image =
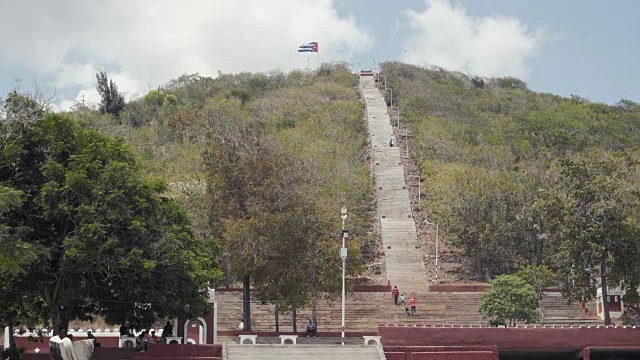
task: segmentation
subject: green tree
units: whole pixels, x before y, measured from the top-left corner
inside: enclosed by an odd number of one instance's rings
[[[257,291],[255,296],[264,301],[277,302],[280,309],[290,309],[295,317],[296,309],[311,305],[321,292],[334,292],[340,282],[340,269],[337,246],[339,238],[330,230],[338,227],[332,227],[325,209],[326,204],[317,197],[317,189],[310,188],[312,170],[299,155],[286,151],[272,134],[267,132],[268,123],[261,118],[253,118],[239,100],[222,99],[214,104],[210,119],[209,140],[204,156],[207,169],[207,191],[211,208],[211,226],[224,241],[231,272],[242,280],[244,292],[243,311],[245,330],[251,330],[250,307],[250,288],[252,284]],[[358,251],[354,249],[351,273],[356,273],[362,267],[359,262]]]
[[[539,301],[543,298],[545,289],[553,284],[553,280],[554,276],[553,271],[544,265],[537,265],[532,264],[521,267],[520,270],[514,275],[516,275],[523,279],[529,284],[535,288]]]
[[[31,230],[22,240],[43,254],[23,268],[25,272],[17,281],[16,288],[35,296],[43,302],[56,334],[66,334],[69,320],[94,314],[104,316],[108,322],[117,323],[130,320],[135,327],[150,326],[157,318],[194,315],[206,308],[207,286],[218,276],[211,244],[192,236],[188,217],[172,200],[161,196],[165,189],[163,182],[141,180],[134,158],[123,143],[80,128],[68,117],[49,113],[24,131],[21,136],[11,136],[4,148],[0,149],[0,185],[23,192],[24,200],[20,207],[6,212],[3,225],[15,228],[28,225]]]
[[[117,85],[113,81],[108,79],[106,72],[100,72],[96,74],[97,84],[97,90],[101,97],[100,112],[115,115],[117,116],[124,107],[125,104],[124,97],[119,93]]]
[[[9,344],[4,344],[9,346],[8,359],[20,359],[21,355],[16,346],[14,335],[14,327],[20,323],[31,324],[39,324],[48,322],[42,315],[47,312],[43,310],[45,305],[39,298],[34,296],[23,288],[21,282],[20,274],[4,272],[0,276],[0,307],[0,328],[8,327]]]
[[[483,315],[492,319],[492,323],[508,324],[510,326],[515,326],[517,321],[523,321],[527,323],[535,322],[538,318],[538,301],[535,289],[524,280],[516,275],[502,275],[495,278],[491,283],[490,287],[482,294],[479,309]]]
[[[624,286],[630,295],[637,294],[637,288],[640,283],[638,273],[640,252],[637,246],[637,239],[640,232],[640,193],[637,185],[639,176],[638,160],[633,154],[624,152],[606,152],[591,150],[577,156],[564,158],[559,161],[559,177],[554,187],[546,191],[543,201],[550,238],[554,247],[555,258],[563,275],[567,280],[564,294],[573,299],[594,297],[598,276],[602,290],[602,297],[606,300],[608,286]],[[608,303],[604,300],[603,307],[606,325],[611,324]]]
[[[14,274],[25,272],[21,266],[34,260],[36,256],[36,251],[31,245],[21,240],[30,232],[29,226],[12,226],[8,225],[7,213],[17,209],[22,205],[22,192],[5,187],[0,185],[0,273],[8,272]]]

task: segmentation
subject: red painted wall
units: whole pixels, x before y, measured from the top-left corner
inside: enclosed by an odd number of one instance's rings
[[[44,337],[40,338],[36,337],[32,338],[38,342],[30,341],[28,337],[15,337],[16,346],[20,348],[22,347],[26,349],[28,353],[34,353],[34,351],[37,347],[41,353],[49,354],[49,337]],[[118,338],[117,336],[107,337],[102,337],[98,335],[96,338],[103,348],[118,348],[119,344]],[[86,336],[74,336],[74,341],[81,340],[85,340]]]
[[[213,307],[211,304],[211,311],[208,313],[201,313],[200,317],[204,319],[206,323],[207,330],[206,341],[209,344],[213,344],[214,327],[213,326]],[[174,333],[178,337],[184,337],[184,323],[187,319],[178,319],[178,323],[174,325]],[[200,337],[196,336],[195,341]]]
[[[496,346],[479,346],[461,347],[457,346],[443,347],[413,346],[385,346],[384,349],[387,360],[498,360],[498,351]]]
[[[441,292],[446,293],[451,292],[455,293],[460,292],[484,292],[489,286],[489,284],[483,283],[476,284],[435,284],[429,285],[429,292]],[[545,288],[545,292],[561,292],[561,289],[556,287],[549,288]]]
[[[469,351],[467,352],[419,352],[411,353],[409,358],[406,360],[494,360],[494,355],[492,352],[478,351]]]
[[[463,346],[496,345],[499,351],[527,351],[540,350],[563,351],[577,351],[589,346],[605,346],[609,347],[632,346],[640,344],[640,328],[621,327],[597,328],[580,327],[570,328],[530,327],[499,328],[491,327],[466,327],[418,327],[387,326],[377,328],[384,347],[395,346]]]
[[[191,320],[188,325],[187,332],[187,338],[189,338],[193,339],[196,343],[196,344],[200,344],[200,330],[202,326],[200,320]]]

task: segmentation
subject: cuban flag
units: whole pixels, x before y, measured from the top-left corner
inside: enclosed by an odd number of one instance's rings
[[[318,42],[308,42],[310,43],[300,45],[298,49],[298,52],[318,52]]]

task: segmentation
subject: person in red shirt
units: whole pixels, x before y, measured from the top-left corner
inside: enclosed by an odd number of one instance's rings
[[[392,295],[395,306],[396,305],[398,304],[399,290],[395,285],[393,289],[392,291]]]
[[[411,297],[409,304],[410,302],[411,312],[412,316],[416,316],[417,310],[417,300],[413,297]]]

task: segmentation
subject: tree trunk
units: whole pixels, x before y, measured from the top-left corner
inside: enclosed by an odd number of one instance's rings
[[[312,321],[317,331],[318,328],[317,323],[317,301],[315,300],[313,301],[312,314]]]
[[[226,254],[225,253],[222,257],[223,271],[224,273],[225,287],[228,288],[230,287],[230,282],[231,278],[228,263],[228,258]]]
[[[250,276],[248,275],[243,278],[243,315],[244,331],[252,331],[250,313],[250,302],[251,298],[250,293]]]
[[[275,325],[275,329],[276,333],[279,333],[279,314],[278,303],[276,300],[274,308]]]
[[[295,305],[293,305],[292,308],[292,324],[293,332],[297,332],[297,310]]]
[[[601,264],[601,278],[602,298],[602,302],[604,317],[605,325],[611,325],[611,321],[609,309],[608,298],[608,294],[606,272],[606,260],[607,256],[605,252]]]
[[[50,307],[51,318],[53,326],[53,335],[58,335],[61,339],[67,336],[69,321],[66,311],[67,310],[56,304],[51,304]]]
[[[17,349],[14,336],[14,330],[12,322],[8,327],[9,337],[9,359],[12,360],[18,360],[19,358],[17,351]]]

